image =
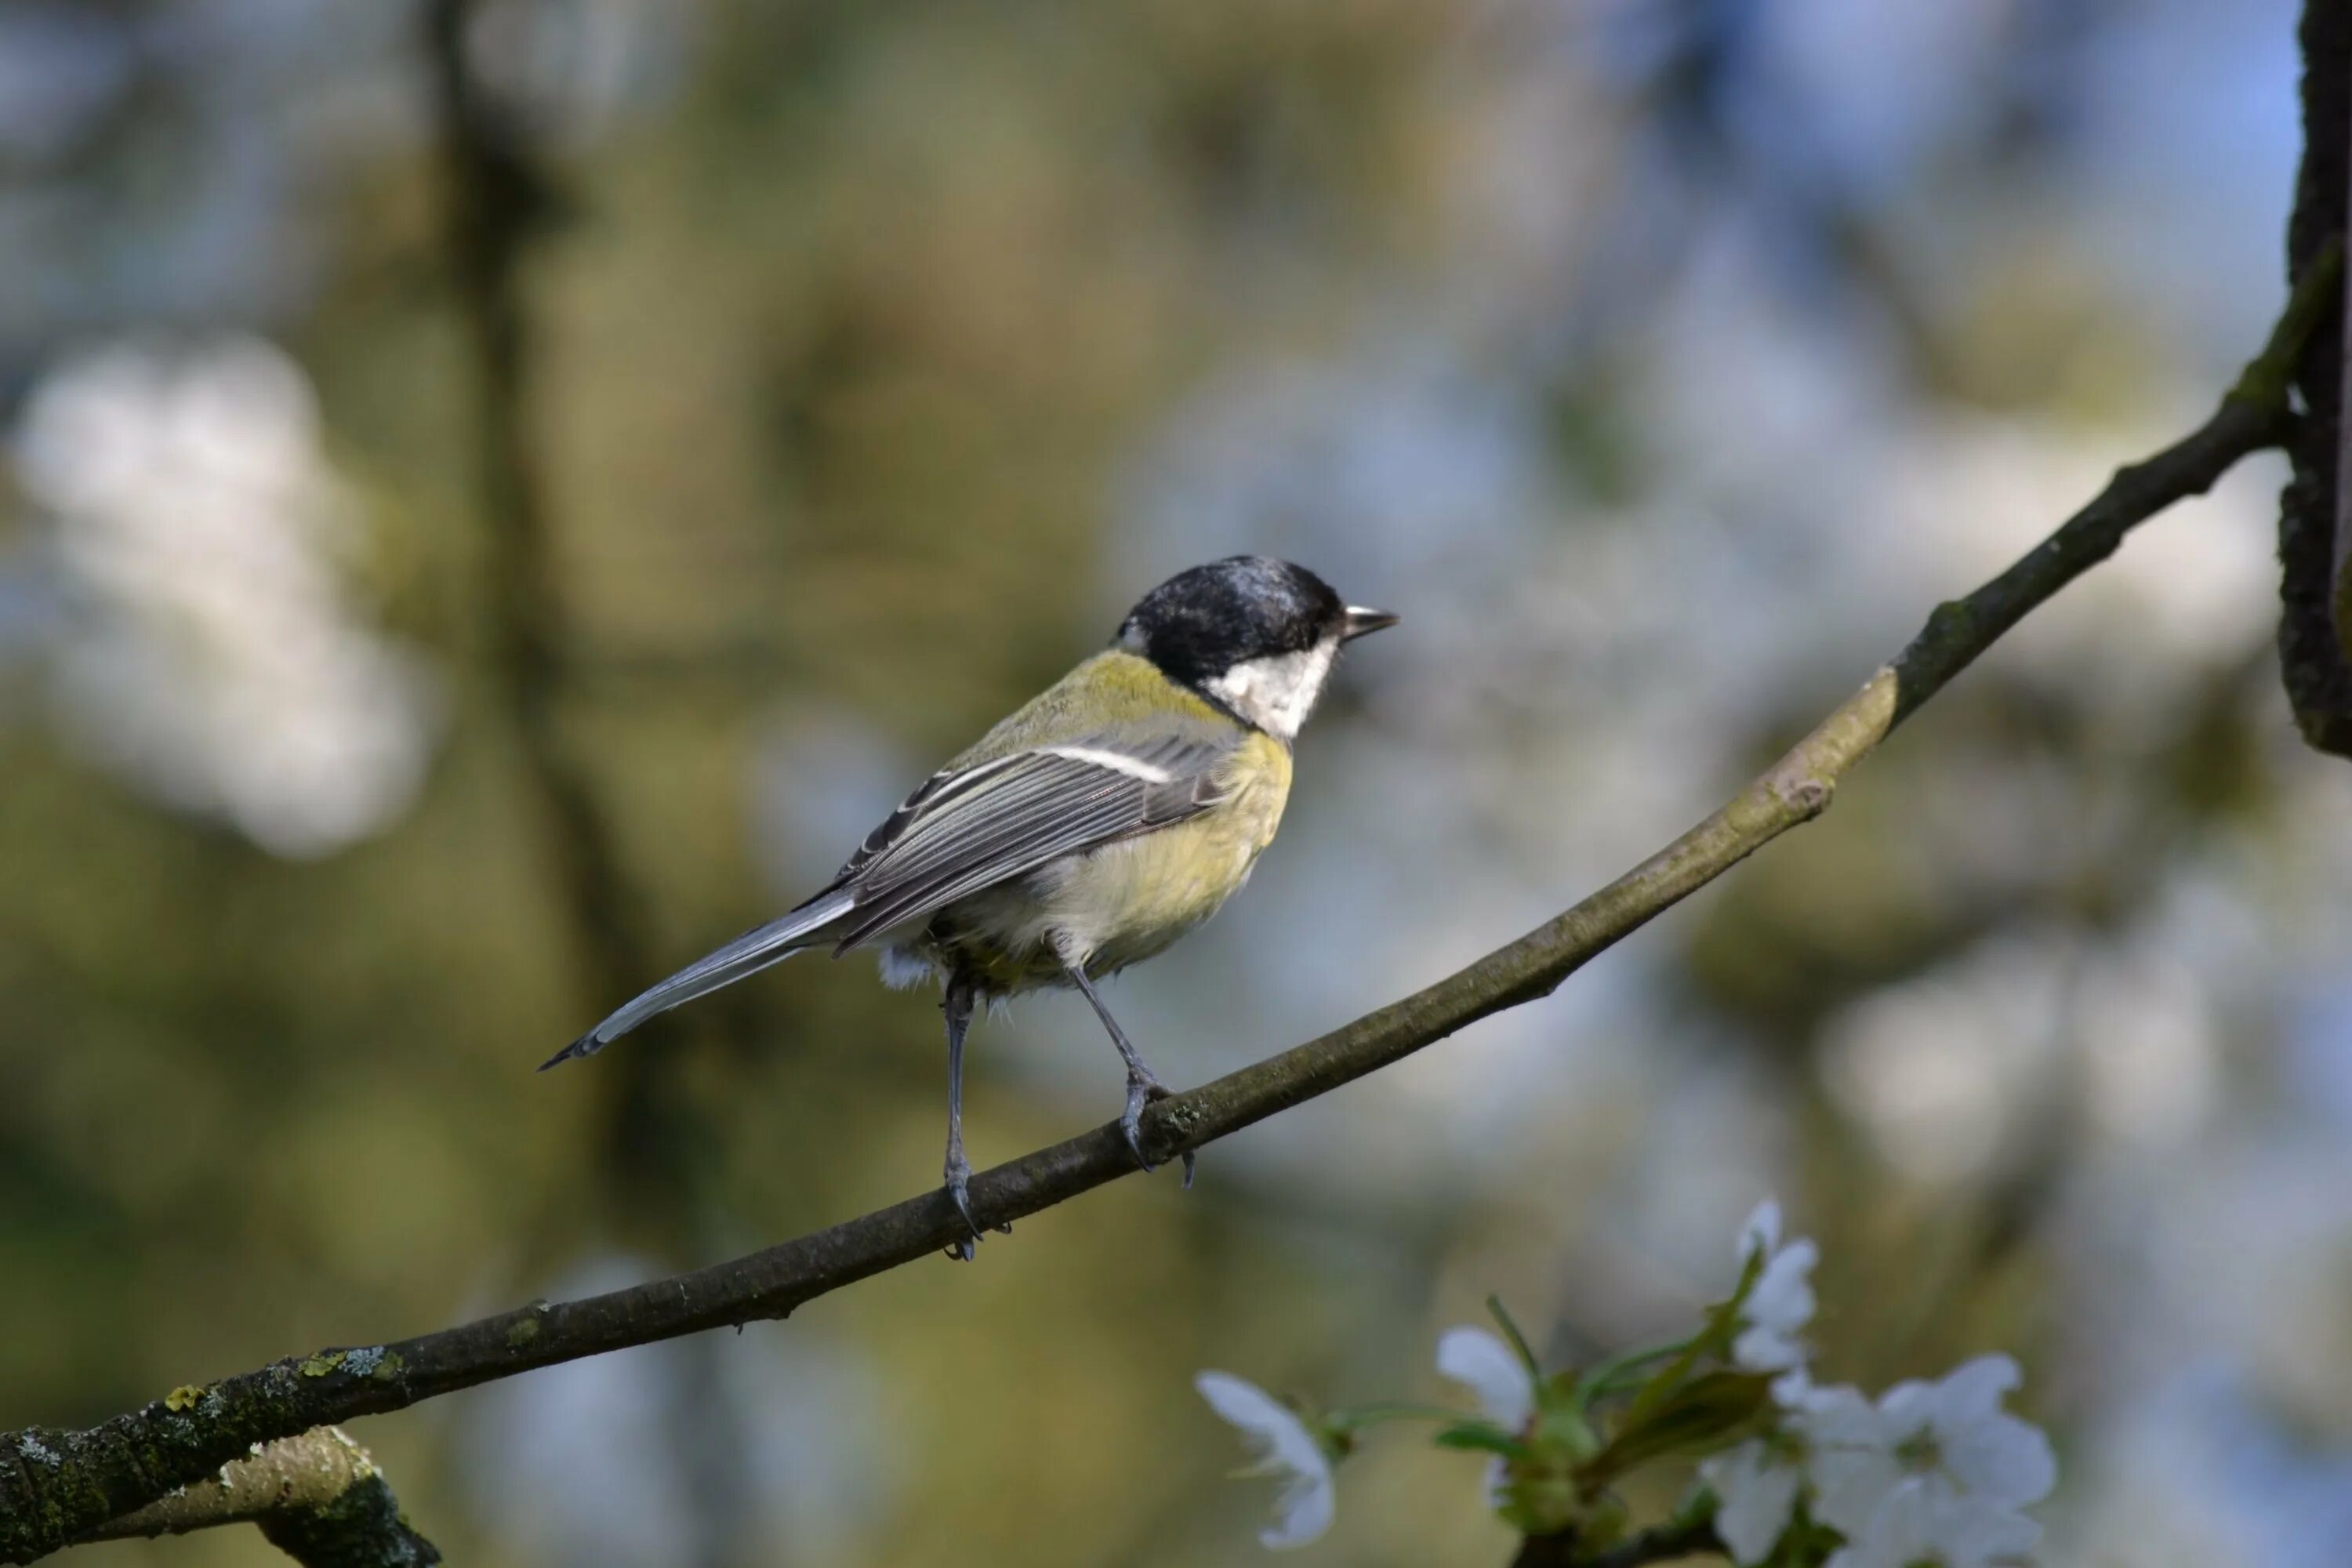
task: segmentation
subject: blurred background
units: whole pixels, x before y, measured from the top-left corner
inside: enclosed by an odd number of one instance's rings
[[[2296,138],[2289,0],[1136,0],[1114,5],[491,0],[469,9],[361,0],[6,0],[0,31],[0,1425],[77,1424],[295,1350],[385,1339],[729,1256],[923,1190],[937,1179],[944,1093],[936,1009],[852,963],[795,962],[558,1075],[531,1067],[637,987],[807,893],[913,781],[1087,651],[1165,574],[1239,549],[1295,556],[1406,625],[1358,650],[1301,748],[1291,819],[1244,899],[1112,998],[1162,1075],[1192,1084],[1350,1018],[1521,932],[1680,831],[1898,647],[1934,602],[1988,576],[2134,458],[2200,419],[2274,313]],[[1210,1564],[1250,1561],[1264,1501],[1189,1383],[1203,1365],[1335,1401],[1433,1394],[1433,1340],[1496,1289],[1570,1357],[1652,1339],[1727,1285],[1737,1222],[1767,1192],[1822,1244],[1822,1373],[1878,1384],[2009,1348],[2062,1452],[2053,1564],[2337,1564],[2352,1508],[2352,771],[2296,743],[2274,673],[2273,459],[2150,526],[1932,705],[1798,833],[1538,1003],[1207,1152],[1197,1189],[1130,1179],[991,1239],[974,1267],[912,1266],[756,1327],[537,1373],[359,1426],[417,1521],[457,1560],[501,1565]],[[985,1165],[1110,1118],[1121,1075],[1082,1002],[1053,995],[981,1024],[967,1110]],[[1343,1469],[1330,1563],[1502,1562],[1475,1460],[1398,1437]],[[128,1566],[268,1561],[240,1530],[77,1554]]]

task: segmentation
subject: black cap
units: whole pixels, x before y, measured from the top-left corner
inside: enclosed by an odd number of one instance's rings
[[[1344,638],[1350,632],[1350,610],[1339,595],[1314,573],[1294,563],[1265,556],[1239,555],[1183,571],[1153,589],[1138,603],[1118,629],[1118,644],[1151,660],[1171,679],[1196,688],[1249,660],[1303,651],[1328,638]]]

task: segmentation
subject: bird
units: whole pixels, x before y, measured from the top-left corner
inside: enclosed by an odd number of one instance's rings
[[[1292,746],[1328,686],[1342,647],[1398,622],[1397,615],[1350,604],[1307,568],[1264,555],[1236,555],[1181,571],[1145,594],[1120,623],[1112,640],[922,782],[854,850],[833,880],[784,915],[751,930],[633,997],[541,1066],[589,1056],[655,1016],[810,949],[878,949],[886,984],[940,985],[948,1055],[949,1117],[943,1184],[971,1235],[949,1249],[968,1261],[981,1235],[971,1207],[961,1108],[964,1039],[977,1005],[1045,988],[1074,988],[1089,1005],[1123,1060],[1127,1093],[1119,1128],[1139,1165],[1150,1170],[1139,1135],[1143,1106],[1169,1094],[1101,999],[1096,982],[1157,954],[1213,915],[1244,883],[1281,823],[1292,782]]]

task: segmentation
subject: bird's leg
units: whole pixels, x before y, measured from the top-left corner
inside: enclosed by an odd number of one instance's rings
[[[1150,1069],[1096,992],[1080,962],[1064,958],[1065,968],[1072,981],[1095,1011],[1121,1056],[1127,1070],[1127,1100],[1120,1122],[1122,1132],[1139,1166],[1147,1172],[1154,1168],[1145,1156],[1140,1142],[1140,1111],[1150,1100],[1168,1098],[1172,1094]],[[1189,1149],[1182,1153],[1185,1187],[1190,1188],[1196,1170],[1196,1155]]]
[[[970,1262],[982,1232],[972,1215],[968,1190],[971,1169],[963,1151],[961,1110],[963,1046],[977,995],[969,977],[960,970],[951,974],[946,985],[942,1004],[947,1036],[949,1083],[949,1128],[944,1165],[946,1189],[971,1235],[950,1247],[950,1256]]]

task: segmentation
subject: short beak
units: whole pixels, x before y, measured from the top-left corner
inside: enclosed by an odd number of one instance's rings
[[[1351,605],[1346,608],[1340,640],[1346,642],[1396,625],[1401,618],[1396,614]]]

